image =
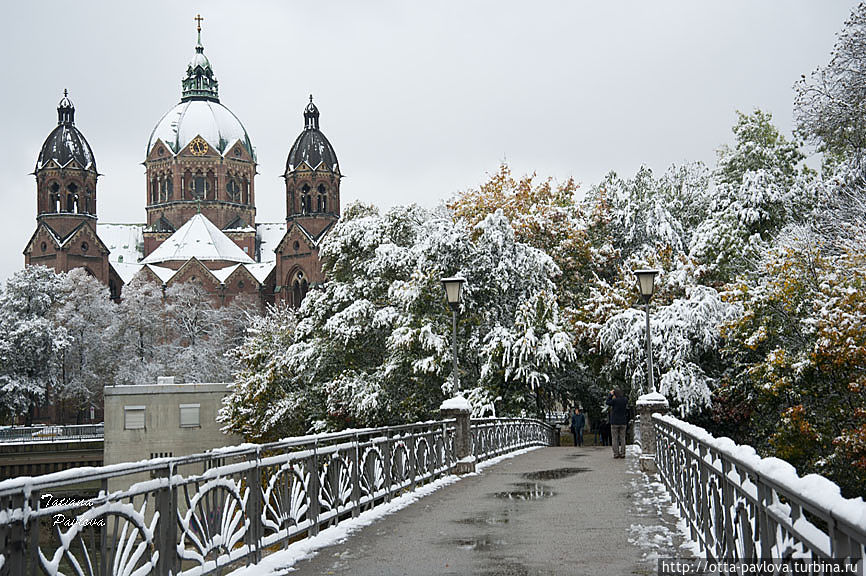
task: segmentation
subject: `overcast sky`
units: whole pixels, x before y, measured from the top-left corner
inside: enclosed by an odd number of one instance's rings
[[[430,207],[460,190],[479,185],[505,159],[518,174],[534,171],[560,179],[572,176],[586,189],[611,170],[631,176],[643,163],[660,172],[670,165],[698,159],[713,164],[717,146],[730,141],[736,110],[765,109],[786,134],[792,129],[793,83],[802,75],[827,62],[836,36],[856,1],[574,1],[298,2],[208,1],[88,2],[63,0],[4,4],[3,77],[0,97],[0,187],[3,195],[5,248],[0,255],[0,281],[24,266],[22,251],[35,228],[35,183],[31,173],[43,141],[56,124],[56,105],[66,87],[76,107],[76,125],[90,142],[101,174],[97,191],[100,222],[143,222],[145,217],[144,149],[155,123],[180,100],[180,83],[195,47],[195,13],[203,15],[203,44],[219,81],[220,99],[244,124],[258,153],[257,203],[259,223],[285,220],[283,172],[288,149],[303,126],[302,110],[312,92],[321,113],[321,128],[335,148],[343,172],[342,203],[361,199],[385,207],[414,201]]]

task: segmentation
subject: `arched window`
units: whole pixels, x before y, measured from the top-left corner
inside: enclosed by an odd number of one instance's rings
[[[226,184],[226,191],[230,200],[234,202],[240,202],[241,189],[237,182],[233,179],[229,179]]]
[[[204,199],[206,195],[207,181],[200,171],[191,180],[190,187],[190,191],[193,199]]]
[[[327,212],[327,189],[324,184],[319,184],[317,188],[318,193],[317,204],[317,212]]]
[[[244,203],[247,204],[251,204],[250,189],[250,184],[248,179],[244,177],[243,181],[243,185]]]
[[[60,189],[60,185],[56,182],[52,182],[48,187],[51,193],[49,195],[49,203],[48,212],[61,212],[61,198],[59,193]]]
[[[311,206],[310,189],[309,185],[305,184],[302,186],[301,207],[301,212],[305,214],[311,212]]]
[[[290,290],[289,301],[289,305],[295,309],[299,308],[303,299],[306,295],[308,291],[308,283],[302,270],[299,270],[293,274],[290,274],[290,279],[289,286]]]
[[[163,175],[160,181],[160,201],[165,202],[172,200],[173,190],[173,184],[170,175]]]
[[[154,204],[159,202],[158,180],[156,176],[154,176],[151,181],[151,203]]]
[[[215,200],[216,186],[216,178],[212,172],[208,171],[206,179],[205,188],[205,199],[210,200]]]

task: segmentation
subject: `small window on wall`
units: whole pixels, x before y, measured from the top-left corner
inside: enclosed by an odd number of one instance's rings
[[[179,406],[180,410],[180,427],[184,428],[187,427],[200,427],[200,404],[182,404]]]
[[[128,430],[145,429],[145,406],[124,406],[124,429]]]

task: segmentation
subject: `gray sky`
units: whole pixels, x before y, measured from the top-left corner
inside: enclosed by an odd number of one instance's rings
[[[203,44],[219,81],[221,102],[241,118],[258,153],[257,204],[259,222],[285,220],[283,172],[288,149],[303,126],[302,110],[311,92],[321,112],[321,128],[336,149],[343,173],[342,203],[358,199],[385,207],[414,201],[429,207],[459,191],[482,183],[504,158],[518,175],[531,171],[561,179],[573,176],[585,189],[611,170],[631,176],[643,163],[660,172],[673,163],[697,160],[714,163],[716,147],[729,141],[736,110],[767,109],[786,133],[792,126],[793,82],[828,60],[836,36],[856,1],[570,1],[305,2],[169,1],[140,2],[17,2],[4,5],[3,83],[0,95],[0,189],[3,195],[6,248],[0,255],[0,281],[23,266],[22,251],[35,228],[35,183],[31,173],[43,140],[56,124],[56,105],[66,87],[76,107],[76,124],[92,146],[101,176],[97,190],[100,222],[142,222],[145,216],[144,154],[149,135],[161,116],[180,100],[180,81],[194,52],[196,12],[203,15]]]

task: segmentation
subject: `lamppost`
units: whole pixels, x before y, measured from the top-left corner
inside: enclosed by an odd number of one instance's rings
[[[461,302],[463,285],[466,281],[464,277],[455,276],[453,277],[443,278],[441,281],[446,293],[446,297],[452,312],[453,338],[452,336],[453,350],[453,393],[455,394],[459,391],[458,378],[457,339],[457,313]]]
[[[646,326],[646,343],[647,365],[649,392],[656,392],[654,384],[652,360],[651,341],[649,304],[654,292],[654,282],[655,278],[661,271],[653,269],[643,269],[634,271],[642,298],[645,304]]]

